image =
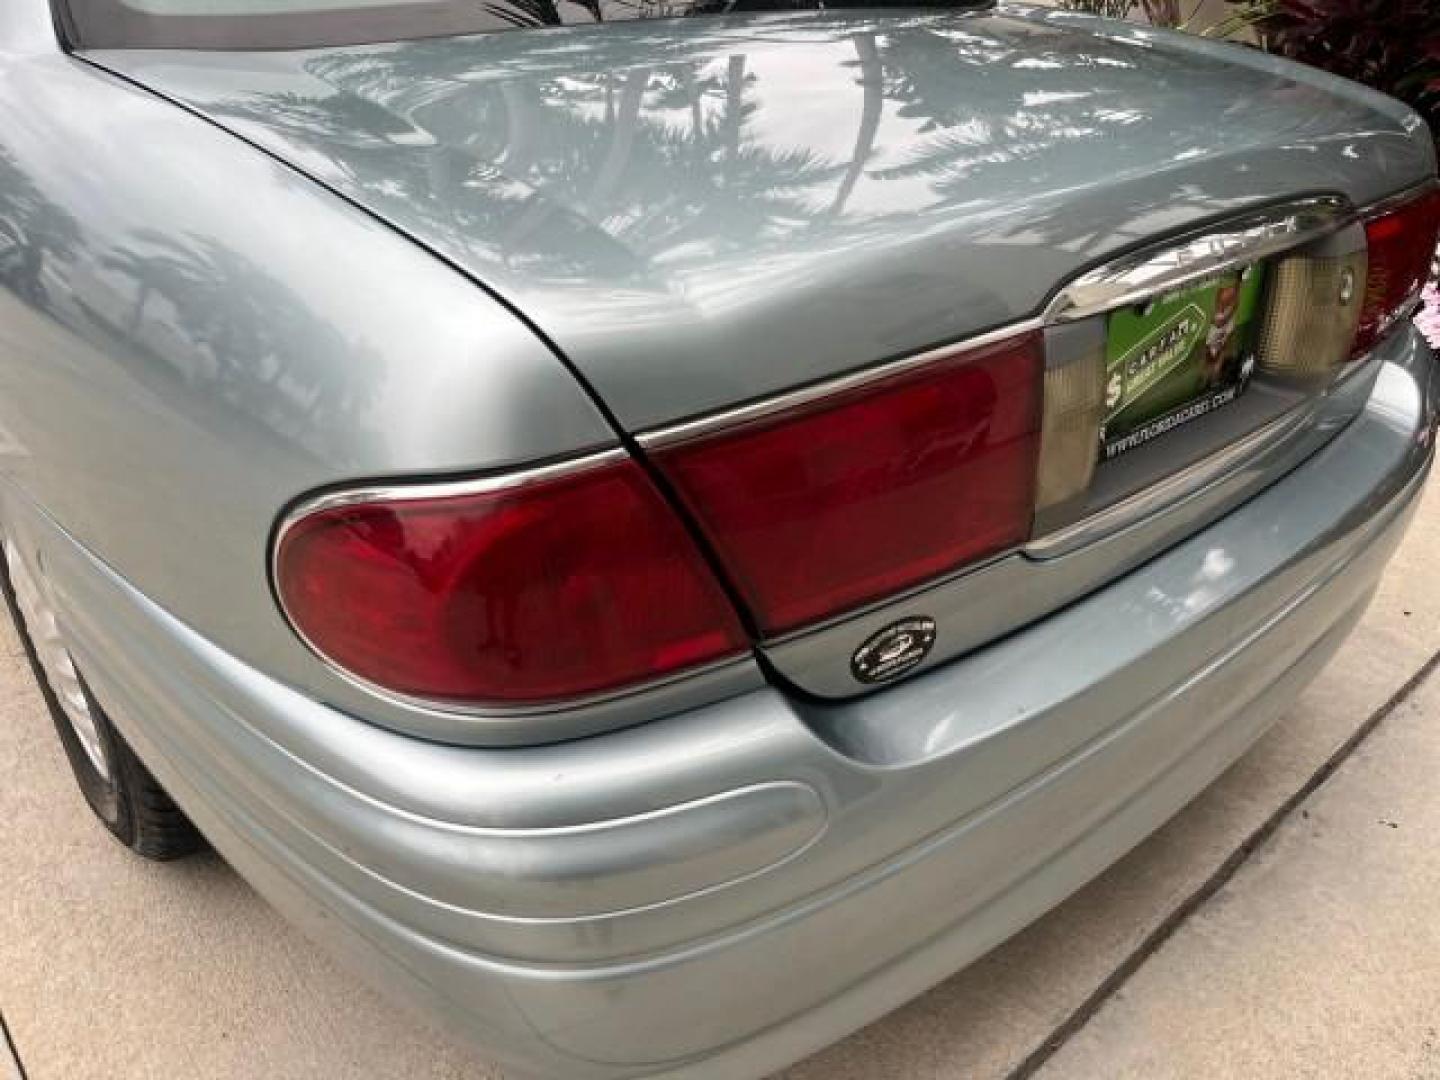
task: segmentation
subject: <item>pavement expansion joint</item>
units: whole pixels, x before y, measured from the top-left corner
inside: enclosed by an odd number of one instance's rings
[[[1388,699],[1372,713],[1304,782],[1237,846],[1223,862],[1188,895],[1116,966],[1109,976],[1006,1076],[1004,1080],[1030,1080],[1111,999],[1154,953],[1160,949],[1207,901],[1222,889],[1257,850],[1321,787],[1399,705],[1405,702],[1440,665],[1440,652],[1435,653]]]
[[[20,1060],[18,1052],[12,1035],[4,1019],[3,1014],[0,1014],[0,1080],[26,1080],[26,1074]]]

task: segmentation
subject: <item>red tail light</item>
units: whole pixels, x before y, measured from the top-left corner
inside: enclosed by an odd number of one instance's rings
[[[728,600],[678,517],[636,462],[618,451],[577,466],[484,483],[430,486],[319,502],[284,528],[276,548],[275,585],[289,619],[318,653],[365,682],[425,701],[505,705],[555,702],[615,690],[743,652],[749,643]],[[1102,355],[1085,369],[1046,371],[1042,333],[1026,332],[998,342],[927,354],[883,371],[725,417],[641,438],[652,460],[701,532],[762,636],[774,637],[920,585],[1027,540],[1036,511],[1082,495],[1091,482],[1103,404]],[[1364,252],[1351,228],[1339,253],[1298,248],[1275,267],[1261,360],[1281,371],[1335,369],[1352,339],[1357,357],[1372,348],[1406,310],[1428,273],[1440,226],[1440,191],[1433,190],[1366,220]],[[1050,409],[1043,484],[1038,484],[1043,414]]]
[[[1372,348],[1415,297],[1426,279],[1437,248],[1437,234],[1440,230],[1440,189],[1431,191],[1367,221],[1365,226],[1368,245],[1368,269],[1364,302],[1354,348],[1357,357]]]
[[[288,617],[313,648],[341,668],[379,687],[419,698],[468,703],[536,703],[592,694],[655,678],[741,651],[747,642],[730,605],[675,516],[633,460],[609,454],[582,469],[495,484],[448,485],[350,497],[299,516],[281,533],[276,554],[276,587]]]
[[[1041,336],[1030,334],[928,362],[922,367],[694,439],[655,444],[654,459],[698,521],[765,633],[778,633],[914,585],[1026,539],[1033,511],[1043,365]]]

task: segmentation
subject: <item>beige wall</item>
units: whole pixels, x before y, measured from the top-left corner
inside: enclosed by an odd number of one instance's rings
[[[1227,15],[1231,6],[1226,0],[1200,0],[1197,7],[1194,0],[1182,0],[1181,8],[1188,21],[1188,28],[1198,32],[1214,25]],[[1059,0],[1033,0],[1043,5],[1054,7],[1060,6]],[[1133,17],[1138,19],[1142,18],[1137,9]]]
[[[1198,31],[1202,30],[1217,23],[1228,13],[1230,5],[1223,0],[1202,0],[1194,15],[1190,17],[1189,28]],[[1184,9],[1188,17],[1188,7]]]

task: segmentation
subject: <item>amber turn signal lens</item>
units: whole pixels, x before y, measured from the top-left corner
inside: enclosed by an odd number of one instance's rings
[[[1048,367],[1044,377],[1044,406],[1037,477],[1036,505],[1037,521],[1048,511],[1084,496],[1089,489],[1098,461],[1104,412],[1105,380],[1105,349],[1103,340],[1069,362]]]
[[[1303,380],[1329,378],[1351,354],[1366,288],[1367,258],[1364,250],[1339,255],[1293,255],[1278,261],[1269,271],[1269,298],[1257,348],[1257,363],[1261,372],[1278,377]]]

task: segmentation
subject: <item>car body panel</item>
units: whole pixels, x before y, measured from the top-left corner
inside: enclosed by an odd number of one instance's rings
[[[514,308],[557,350],[619,428],[648,447],[674,424],[802,387],[822,390],[834,378],[985,332],[1002,336],[1036,316],[1066,281],[1106,260],[1321,195],[1353,213],[1433,176],[1434,152],[1412,112],[1395,101],[1251,51],[1022,7],[984,12],[732,16],[280,52],[123,51],[84,54],[248,140],[422,243]],[[762,645],[769,668],[803,691],[832,699],[863,693],[850,659],[871,635],[900,617],[941,615],[935,645],[909,678],[1015,629],[1110,580],[1259,489],[1327,440],[1365,396],[1355,387],[1309,420],[1287,453],[1239,464],[1247,482],[1151,512],[1144,527],[1043,569],[1021,550],[841,613]],[[1263,395],[1254,393],[1218,418],[1142,448],[1115,467],[1160,478],[1245,435]],[[645,715],[646,702],[584,718],[587,730]],[[998,591],[1018,599],[970,619],[965,612]]]
[[[53,54],[59,47],[54,18],[46,0],[12,0],[0,9],[0,51],[13,59],[25,55]]]
[[[717,410],[1034,315],[1063,280],[1140,242],[1290,196],[1334,192],[1362,207],[1433,175],[1435,153],[1421,121],[1397,102],[1337,79],[1239,47],[1033,8],[1003,7],[997,12],[766,15],[647,21],[406,43],[269,53],[95,52],[89,58],[180,102],[270,151],[424,243],[528,315],[630,431]]]
[[[1357,416],[1368,400],[1382,365],[1374,361],[1358,366],[1330,392],[1292,410],[1248,440],[1232,439],[1237,454],[1217,453],[1186,473],[1170,476],[1168,492],[1151,489],[1156,502],[1135,520],[1120,520],[1115,527],[1067,550],[1050,551],[1044,543],[1033,543],[842,617],[762,645],[767,661],[797,687],[824,700],[850,697],[858,690],[849,660],[861,643],[900,619],[923,613],[936,621],[936,638],[927,656],[911,670],[917,675],[1043,617],[1129,571],[1243,503],[1315,453]],[[1202,430],[1204,424],[1177,431],[1172,437],[1225,437],[1234,429]],[[1172,456],[1175,448],[1157,445],[1152,448]],[[1238,407],[1226,411],[1243,420]]]
[[[1431,353],[1413,330],[1391,340],[1363,413],[1325,448],[1260,495],[1120,581],[1024,631],[872,699],[819,707],[767,688],[637,728],[553,747],[503,751],[444,746],[380,730],[297,693],[225,653],[163,612],[27,504],[3,503],[6,517],[44,557],[80,661],[124,732],[227,856],[292,917],[354,958],[385,987],[448,1017],[519,1071],[570,1077],[761,1075],[873,1018],[981,953],[1087,880],[1180,807],[1248,746],[1330,656],[1358,617],[1405,526],[1432,458],[1440,388]],[[659,877],[637,890],[631,841],[585,852],[570,843],[578,831],[623,819],[666,828],[690,807],[724,805],[716,796],[779,788],[813,791],[824,804],[825,830],[796,856],[757,872],[749,859],[710,861],[710,886],[676,898]],[[584,869],[546,917],[517,917],[502,910],[508,892],[557,879],[555,857]],[[735,829],[771,829],[777,822],[742,814],[691,821],[722,850],[734,850]],[[467,849],[511,854],[466,882],[456,873]]]
[[[1082,548],[1046,555],[1049,579],[1026,575],[1027,626],[983,625],[902,683],[847,701],[801,693],[751,657],[651,693],[542,715],[462,716],[385,699],[335,673],[291,634],[268,587],[268,558],[277,522],[304,497],[339,488],[488,475],[623,445],[648,429],[939,345],[1035,313],[1066,278],[1114,254],[1254,206],[1325,193],[1364,207],[1432,177],[1435,157],[1414,114],[1385,97],[1245,51],[1067,14],[744,16],[284,54],[64,53],[40,0],[5,0],[0,38],[0,504],[7,543],[41,585],[90,688],[134,749],[218,849],[286,913],[397,995],[450,1020],[516,1072],[579,1078],[757,1076],[844,1034],[979,956],[1120,856],[1235,760],[1337,648],[1373,591],[1432,463],[1440,379],[1418,333],[1400,328],[1316,409],[1302,450],[1268,474],[1258,457],[1155,528],[1116,535],[1120,555]],[[771,661],[829,678],[799,640],[771,644]],[[1085,561],[1119,562],[1128,573],[1092,589],[1075,588]]]
[[[268,590],[270,543],[279,516],[297,498],[336,483],[378,477],[475,475],[616,445],[617,432],[559,359],[514,315],[440,260],[304,177],[216,127],[118,78],[52,49],[0,66],[0,472],[159,604],[238,656],[316,695],[382,722],[447,737],[476,738],[477,722],[377,698],[335,673],[295,638]],[[760,679],[752,661],[743,661],[658,694],[554,719],[549,730],[568,736],[753,686]],[[532,740],[547,724],[531,720],[520,737]],[[126,169],[99,169],[95,163],[122,161]]]

